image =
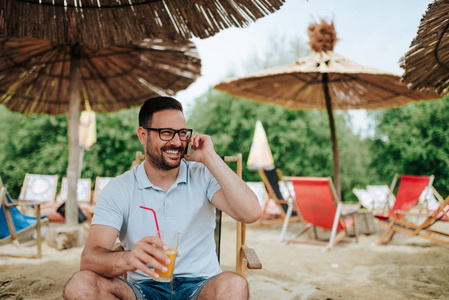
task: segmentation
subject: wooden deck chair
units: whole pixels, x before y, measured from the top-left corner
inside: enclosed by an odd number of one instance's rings
[[[92,190],[91,179],[87,178],[79,178],[77,184],[77,200],[79,209],[78,214],[78,219],[79,223],[83,223],[86,219],[90,222],[93,215],[93,206],[91,205],[92,197]],[[68,195],[68,181],[66,177],[63,177],[60,192],[57,198],[57,201],[51,205],[45,207],[45,214],[49,213],[49,220],[52,222],[65,222],[65,203],[67,199]]]
[[[287,243],[302,243],[322,245],[327,245],[326,249],[330,249],[342,239],[347,233],[350,228],[354,229],[355,236],[357,243],[357,228],[355,222],[355,215],[358,211],[360,207],[352,205],[344,207],[336,192],[334,186],[330,177],[288,177],[293,184],[295,192],[297,205],[306,225],[294,238],[287,241]],[[331,231],[329,242],[325,243],[319,241],[315,230],[315,240],[307,240],[303,241],[296,239],[301,235],[306,232],[315,227],[320,227]]]
[[[52,175],[34,174],[26,173],[23,184],[19,195],[18,200],[25,203],[38,202],[41,210],[42,215],[46,215],[45,211],[47,207],[51,205],[55,202],[57,190],[58,180],[59,177],[56,175]],[[29,206],[21,205],[17,207],[23,212],[21,213],[28,214],[32,214],[36,212],[32,211],[35,209],[34,205]]]
[[[103,177],[97,176],[95,181],[95,185],[93,194],[92,199],[92,203],[95,207],[96,202],[100,193],[106,185],[113,177]]]
[[[250,248],[245,244],[246,230],[246,224],[237,221],[236,228],[236,273],[246,277],[247,269],[261,269],[262,265],[254,249]],[[220,210],[216,209],[216,219],[215,238],[217,257],[220,262],[221,229],[222,213]],[[222,159],[226,162],[236,162],[235,172],[242,178],[242,154],[240,153],[235,156],[222,156]],[[135,160],[132,162],[131,169],[136,165],[141,163],[144,159],[144,155],[139,151],[137,150]]]
[[[352,190],[354,194],[358,199],[362,206],[372,213],[381,215],[390,210],[394,204],[395,200],[395,196],[390,192],[390,188],[386,185],[367,185],[365,189],[353,188]]]
[[[282,223],[284,223],[289,207],[292,211],[289,222],[301,221],[301,217],[299,213],[295,203],[294,198],[289,189],[287,183],[279,169],[263,170],[259,169],[258,172],[261,177],[267,191],[268,196],[268,200],[265,204],[262,210],[262,215],[257,224],[257,226],[267,226]],[[278,218],[271,220],[266,220],[267,214],[267,210],[269,203],[270,199],[272,199],[278,207],[280,214]],[[285,198],[281,190],[281,186],[285,193]]]
[[[411,235],[430,240],[442,244],[449,245],[449,232],[445,232],[438,230],[432,229],[432,226],[443,218],[449,220],[448,212],[449,210],[449,197],[447,197],[433,213],[424,215],[425,219],[421,222],[412,223],[412,222],[406,220],[408,216],[413,216],[422,217],[424,214],[414,213],[407,211],[396,210],[393,216],[386,225],[386,228],[378,243],[380,245],[390,242],[397,232]],[[385,241],[388,235],[390,233],[390,237]]]
[[[92,198],[92,186],[91,179],[89,178],[79,178],[77,184],[77,201],[79,202],[91,204]],[[67,200],[68,192],[68,181],[66,177],[63,177],[61,186],[60,193],[57,199],[58,202],[63,202]]]
[[[0,254],[14,257],[37,258],[42,258],[42,249],[41,245],[42,239],[41,225],[49,223],[46,218],[42,219],[40,208],[41,200],[33,201],[13,201],[9,195],[5,187],[1,187],[0,194],[0,245],[4,245],[9,243],[13,243],[17,246],[21,246],[20,239],[25,236],[32,236],[35,231],[36,235],[36,254],[19,254],[21,253]],[[16,206],[25,205],[25,206],[34,205],[36,208],[36,216],[33,217],[22,214]]]
[[[428,190],[432,190],[432,185],[434,180],[434,176],[404,175],[399,176],[396,173],[395,175],[390,188],[390,193],[393,194],[394,188],[396,184],[398,177],[400,177],[400,180],[394,204],[390,211],[386,214],[382,215],[377,214],[373,215],[380,221],[379,225],[385,225],[385,220],[386,221],[394,216],[397,210],[404,211],[409,209],[412,207],[417,205],[420,197],[424,190],[428,187]],[[428,212],[429,208],[427,201],[426,200],[422,207]]]
[[[56,197],[56,193],[58,180],[58,175],[53,175],[31,174],[27,173],[25,176],[24,182],[21,188],[20,194],[18,198],[19,201],[34,201],[43,203],[50,202],[54,202]]]

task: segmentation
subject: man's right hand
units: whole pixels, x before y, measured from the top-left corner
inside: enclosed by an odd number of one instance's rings
[[[162,271],[165,266],[160,262],[166,262],[170,260],[163,252],[166,247],[162,240],[155,236],[147,236],[138,241],[131,251],[121,251],[115,252],[111,250],[116,240],[118,233],[118,229],[103,225],[92,225],[81,257],[80,270],[89,270],[108,278],[116,277],[128,271],[132,272],[138,269],[154,279],[160,277],[156,273],[147,266],[148,265]]]
[[[167,246],[163,242],[162,240],[155,236],[147,236],[142,239],[136,243],[133,249],[129,251],[127,256],[126,261],[128,265],[131,269],[130,271],[140,270],[146,274],[154,279],[158,279],[159,275],[154,271],[148,267],[148,265],[165,273],[167,270],[166,264],[167,265],[171,262],[167,255],[162,251],[167,250]],[[164,265],[160,262],[165,262],[165,265]]]

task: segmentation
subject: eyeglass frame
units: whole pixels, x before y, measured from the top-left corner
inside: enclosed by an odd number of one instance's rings
[[[169,141],[173,140],[173,139],[177,133],[179,138],[182,141],[190,141],[190,138],[191,137],[193,133],[193,129],[184,128],[177,130],[176,130],[172,128],[154,128],[141,126],[143,129],[153,131],[157,131],[160,139],[163,141]],[[167,140],[163,139],[161,136],[161,131],[164,130],[169,130],[173,131],[173,135],[171,139]],[[181,131],[185,131],[184,130],[191,133],[189,138],[184,140],[181,138],[180,133]]]

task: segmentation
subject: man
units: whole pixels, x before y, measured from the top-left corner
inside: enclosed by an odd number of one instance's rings
[[[193,133],[187,127],[181,104],[175,99],[168,97],[158,97],[147,100],[140,109],[137,134],[145,152],[144,162],[114,179],[104,188],[98,200],[92,224],[81,259],[81,271],[74,274],[65,287],[64,299],[249,299],[248,284],[243,277],[231,272],[221,272],[215,252],[214,233],[215,221],[214,206],[240,222],[249,223],[256,221],[262,215],[257,198],[251,190],[226,164],[215,152],[211,138],[203,134]],[[170,259],[162,252],[166,247],[158,237],[154,218],[152,212],[140,208],[141,205],[155,210],[160,230],[175,230],[181,233],[172,284],[153,281],[159,277],[152,268],[165,272]],[[111,252],[118,235],[125,251]],[[184,155],[189,141],[194,152],[189,156]],[[128,271],[128,279],[117,277]]]

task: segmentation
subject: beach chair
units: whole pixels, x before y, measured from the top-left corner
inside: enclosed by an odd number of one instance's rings
[[[265,186],[268,195],[268,199],[262,209],[262,215],[257,224],[257,226],[267,226],[282,223],[283,224],[290,208],[292,212],[288,221],[290,222],[301,221],[301,217],[296,206],[294,198],[288,187],[288,181],[284,177],[279,169],[274,169],[268,170],[258,169],[259,174]],[[271,200],[273,201],[279,209],[279,217],[272,219],[266,217],[269,215],[268,208]]]
[[[287,243],[303,243],[319,245],[327,245],[326,249],[330,249],[347,235],[349,229],[353,228],[355,237],[357,242],[357,228],[355,222],[355,215],[359,209],[359,205],[343,205],[337,194],[334,186],[330,177],[288,177],[293,184],[296,197],[296,201],[297,205],[306,225],[293,239],[287,240]],[[315,240],[299,240],[298,238],[304,233],[317,227],[332,231],[328,243],[318,240],[316,229],[314,230]]]
[[[56,198],[56,200],[50,203],[44,204],[42,208],[42,214],[48,218],[50,222],[54,222],[61,223],[65,222],[65,202],[67,201],[68,193],[68,181],[66,177],[63,177],[60,191]],[[83,223],[86,219],[90,220],[93,213],[93,208],[91,204],[91,197],[92,193],[91,186],[91,179],[79,178],[77,184],[77,199],[79,208],[78,215],[78,219],[79,223]]]
[[[34,232],[36,235],[36,254],[19,254],[21,253],[0,254],[14,257],[37,258],[42,258],[42,250],[41,246],[42,238],[41,226],[48,223],[47,219],[41,219],[40,205],[43,200],[29,201],[13,201],[9,195],[5,187],[1,187],[0,194],[0,202],[1,206],[0,211],[0,246],[5,244],[12,243],[20,248],[21,244],[20,241],[22,237],[28,237],[33,236]],[[26,206],[33,205],[36,207],[36,217],[28,216],[21,213],[17,207],[25,204]]]
[[[404,211],[414,207],[420,209],[425,209],[427,213],[429,210],[428,196],[425,196],[422,204],[418,206],[417,205],[422,194],[425,190],[428,192],[432,191],[432,185],[434,180],[434,176],[406,175],[401,175],[395,174],[390,189],[390,194],[393,194],[394,189],[398,179],[400,181],[396,195],[396,199],[393,206],[389,212],[385,214],[375,214],[374,216],[378,219],[381,226],[385,225],[385,222],[394,216],[397,210]]]
[[[20,193],[17,200],[24,203],[28,202],[39,203],[42,215],[47,215],[45,211],[46,207],[50,206],[55,202],[57,190],[58,179],[58,175],[53,175],[33,174],[27,173],[24,178]],[[29,215],[30,214],[34,214],[35,209],[34,205],[22,205],[18,207],[22,213]]]
[[[367,185],[365,189],[353,188],[353,192],[358,199],[362,206],[370,212],[374,214],[382,215],[389,211],[394,204],[395,200],[395,196],[390,192],[390,188],[386,185]]]
[[[430,240],[442,244],[449,245],[449,231],[443,232],[445,231],[437,230],[432,228],[436,223],[444,218],[449,221],[448,210],[449,212],[449,196],[439,205],[439,207],[430,214],[423,214],[406,211],[396,210],[393,216],[392,216],[387,224],[385,224],[386,228],[384,232],[379,240],[378,245],[386,244],[391,241],[394,235],[398,232]],[[424,217],[423,222],[412,222],[407,220],[407,217],[413,217]],[[390,235],[388,239],[386,237]]]
[[[86,203],[91,204],[92,198],[92,188],[91,179],[89,178],[79,178],[77,182],[77,201],[80,203]],[[68,192],[68,181],[66,177],[63,177],[61,186],[60,193],[57,199],[58,202],[64,202],[67,200]]]
[[[236,228],[236,273],[246,277],[247,269],[261,269],[262,265],[254,249],[250,248],[245,244],[246,240],[246,224],[237,221]],[[216,251],[219,262],[220,260],[221,231],[222,216],[222,212],[216,208],[216,222],[215,235]],[[240,153],[235,156],[222,156],[222,159],[226,162],[236,162],[235,171],[242,179],[242,154]],[[136,156],[131,166],[131,170],[136,165],[141,163],[144,159],[144,155],[140,151],[136,151]]]
[[[58,175],[52,175],[32,174],[26,173],[23,184],[18,199],[20,201],[30,201],[43,203],[54,202],[56,197],[56,193],[58,180]]]
[[[95,182],[95,186],[92,198],[92,204],[94,207],[96,203],[99,195],[102,190],[106,185],[113,177],[103,177],[97,176]]]

